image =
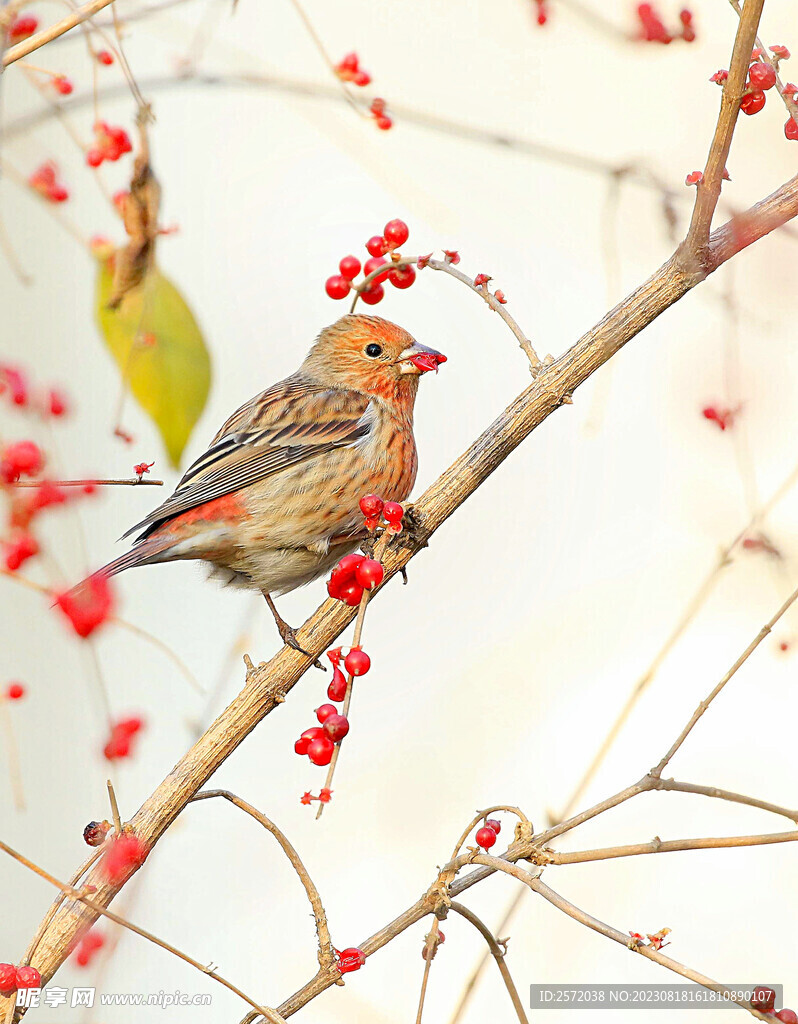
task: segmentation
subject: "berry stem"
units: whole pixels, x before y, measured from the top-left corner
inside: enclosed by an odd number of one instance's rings
[[[461,282],[482,298],[493,311],[497,312],[510,329],[518,341],[521,348],[527,356],[533,378],[537,376],[544,367],[534,348],[520,326],[506,309],[505,305],[489,292],[486,286],[475,287],[473,280],[457,269],[449,261],[424,257],[422,266],[445,273]],[[359,297],[377,277],[386,272],[384,267],[379,267],[366,276],[360,285],[356,287],[350,312],[354,312]],[[419,257],[409,257],[392,261],[390,268],[400,268],[419,264]]]
[[[360,646],[366,610],[371,594],[370,590],[364,590],[361,599],[355,624],[352,647]],[[331,789],[335,769],[341,748],[341,743],[335,745],[323,788]],[[349,672],[347,679],[347,688],[342,711],[343,716],[349,719],[349,712],[352,696],[354,676]],[[320,801],[315,819],[320,820],[326,803]]]
[[[117,836],[121,836],[123,831],[122,827],[122,823],[115,791],[111,780],[107,778],[106,782],[112,813],[112,818]]]

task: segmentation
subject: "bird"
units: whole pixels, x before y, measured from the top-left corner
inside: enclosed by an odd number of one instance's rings
[[[385,501],[404,502],[414,485],[418,464],[412,419],[420,377],[446,361],[446,355],[419,343],[402,327],[376,316],[349,314],[322,330],[296,372],[263,391],[235,411],[215,435],[206,451],[189,467],[169,498],[123,535],[138,534],[130,550],[98,570],[109,577],[130,568],[179,560],[200,560],[210,565],[210,574],[226,584],[260,591],[268,603],[283,643],[302,652],[293,629],[279,614],[274,599],[325,575],[343,556],[355,550],[367,535],[359,502],[364,495],[375,492]]]

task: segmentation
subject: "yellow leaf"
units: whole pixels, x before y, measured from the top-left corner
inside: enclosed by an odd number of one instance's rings
[[[107,304],[112,291],[113,273],[111,261],[107,259],[101,262],[96,285],[96,315],[102,335],[120,370],[123,382],[158,427],[173,467],[177,467],[186,444],[207,400],[211,376],[210,358],[199,328],[190,309],[175,286],[156,267],[150,271],[142,284],[126,294],[118,308],[111,310]]]

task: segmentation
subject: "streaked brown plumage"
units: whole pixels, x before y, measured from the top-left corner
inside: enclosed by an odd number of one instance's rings
[[[363,518],[357,505],[364,494],[374,492],[385,500],[404,501],[416,478],[417,455],[413,429],[413,411],[420,374],[446,360],[441,354],[418,344],[405,330],[378,317],[349,315],[322,331],[299,370],[243,405],[226,421],[205,453],[187,470],[172,496],[125,535],[142,530],[132,550],[104,567],[111,574],[136,566],[182,559],[203,559],[227,582],[259,589],[266,595],[285,640],[291,641],[291,631],[277,614],[270,596],[287,592],[324,574],[363,538]]]

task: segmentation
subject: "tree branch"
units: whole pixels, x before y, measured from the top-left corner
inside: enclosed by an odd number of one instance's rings
[[[3,52],[2,65],[3,69],[55,39],[63,35],[111,4],[114,0],[88,0],[88,2],[49,27],[10,47]]]

